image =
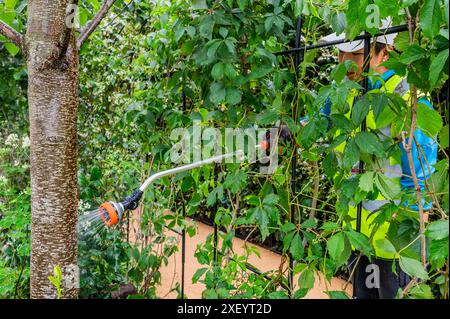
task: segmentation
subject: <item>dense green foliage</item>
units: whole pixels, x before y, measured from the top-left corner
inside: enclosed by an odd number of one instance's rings
[[[416,201],[415,195],[401,190],[379,171],[379,163],[399,151],[398,138],[381,141],[375,132],[358,133],[359,125],[370,107],[384,124],[409,132],[411,106],[398,96],[374,92],[364,97],[349,121],[343,116],[347,111],[346,99],[352,90],[363,91],[358,83],[343,80],[347,65],[337,65],[333,50],[306,51],[296,79],[293,56],[276,56],[272,53],[294,46],[297,16],[303,13],[302,44],[317,43],[321,36],[331,31],[347,33],[353,37],[365,29],[367,0],[331,1],[257,1],[253,0],[203,1],[120,1],[80,51],[79,171],[80,211],[92,208],[109,198],[118,199],[132,190],[151,172],[171,168],[169,151],[175,142],[168,139],[172,129],[192,126],[195,120],[203,127],[227,128],[270,127],[281,121],[291,129],[300,147],[295,185],[297,196],[292,196],[290,174],[294,147],[286,147],[274,175],[262,175],[255,164],[211,166],[163,179],[147,191],[141,208],[140,229],[146,244],[133,244],[127,241],[130,227],[117,228],[80,239],[81,297],[108,297],[121,285],[132,282],[137,289],[136,296],[157,297],[155,288],[160,281],[159,266],[167,261],[176,249],[171,233],[163,230],[166,223],[169,228],[187,225],[190,234],[196,231],[182,218],[181,203],[185,201],[187,216],[199,216],[213,220],[221,228],[218,261],[213,260],[214,237],[197,248],[196,257],[202,266],[191,280],[205,282],[204,298],[270,297],[287,298],[289,292],[277,289],[281,283],[288,285],[287,272],[274,269],[271,282],[256,274],[246,275],[246,260],[251,250],[240,256],[230,251],[232,238],[237,234],[251,235],[255,242],[275,246],[288,258],[295,259],[294,273],[300,273],[299,288],[291,296],[302,298],[314,285],[314,273],[321,271],[328,279],[344,270],[352,245],[368,256],[372,250],[371,239],[350,229],[346,223],[349,203],[375,197],[380,192],[391,201],[378,213],[377,222],[391,221],[391,229],[383,244],[399,255],[402,269],[422,282],[409,290],[405,297],[420,298],[448,298],[448,104],[443,101],[441,89],[448,78],[448,1],[433,0],[379,1],[381,17],[392,16],[396,25],[406,23],[406,12],[421,17],[410,42],[407,31],[397,37],[388,67],[407,77],[408,81],[432,100],[435,110],[419,107],[417,124],[428,135],[438,136],[440,160],[426,190],[426,197],[434,202],[426,232],[428,270],[421,265],[417,218],[393,200]],[[20,54],[10,47],[3,50],[0,44],[0,191],[0,297],[27,296],[27,274],[29,204],[27,152],[19,143],[27,134],[26,74]],[[316,116],[328,95],[339,113],[332,118],[334,128],[329,131],[324,117]],[[81,4],[81,25],[98,10],[99,0],[84,0]],[[10,22],[24,20],[21,1],[0,1],[0,18],[4,17],[6,4],[14,3],[17,13]],[[352,178],[351,167],[361,158],[369,171]],[[293,119],[307,115],[312,119],[305,127],[300,126]],[[335,149],[343,140],[348,142],[344,152]],[[175,218],[164,215],[164,209],[174,210]],[[290,208],[293,204],[296,214],[292,224]],[[331,297],[344,297],[340,292],[329,292]],[[15,144],[2,142],[14,140],[13,134],[20,136]],[[21,30],[23,21],[14,25]],[[379,29],[367,29],[374,35]],[[187,103],[181,103],[184,91]],[[154,248],[163,242],[163,250]],[[293,115],[294,103],[298,113]]]

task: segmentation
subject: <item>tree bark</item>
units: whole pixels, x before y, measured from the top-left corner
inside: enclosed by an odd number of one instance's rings
[[[78,99],[78,57],[74,29],[66,24],[66,8],[77,0],[50,1],[46,0],[33,0],[28,2],[28,18],[26,39],[27,63],[29,79],[28,90],[31,148],[31,213],[32,231],[30,272],[31,276],[31,298],[56,298],[56,290],[47,277],[53,274],[54,266],[59,266],[63,274],[61,285],[63,290],[62,298],[76,298],[78,294],[77,239],[77,134],[76,130]]]

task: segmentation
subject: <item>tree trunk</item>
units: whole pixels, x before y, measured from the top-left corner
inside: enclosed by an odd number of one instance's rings
[[[66,8],[77,0],[29,0],[28,5],[28,21],[26,39],[27,63],[29,80],[28,89],[31,147],[31,213],[32,231],[30,272],[31,276],[31,298],[56,298],[56,289],[48,278],[56,265],[62,269],[62,298],[76,298],[78,294],[77,239],[77,153],[76,132],[78,97],[78,58],[74,30],[66,24]]]

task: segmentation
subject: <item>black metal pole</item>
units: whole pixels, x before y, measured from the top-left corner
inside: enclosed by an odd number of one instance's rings
[[[186,216],[186,211],[185,206],[184,197],[182,197],[182,212],[183,218],[182,239],[182,259],[181,264],[182,262],[181,283],[181,299],[184,299],[185,293],[184,295],[185,287],[185,270],[186,250],[186,230],[185,226]]]
[[[369,71],[370,63],[370,38],[366,37],[364,41],[364,70],[363,70],[365,74],[362,83],[363,91],[363,95],[368,92],[368,77],[367,75]],[[357,212],[356,231],[359,232],[361,231],[361,219],[362,205],[361,201],[357,206]],[[366,118],[364,118],[361,124],[361,131],[363,132],[367,130],[366,123]],[[359,163],[359,173],[363,173],[364,169],[364,162],[360,160]],[[364,34],[367,35],[367,32]]]
[[[291,191],[292,201],[296,196],[296,183],[295,183],[297,160],[297,154],[296,143],[292,143],[294,144],[294,152],[292,157],[291,176]],[[301,57],[300,52],[298,49],[295,54],[294,66],[295,68],[295,76],[294,87],[298,90],[299,72],[299,66],[301,62]],[[288,275],[289,287],[289,294],[292,298],[293,286],[293,273],[294,261],[291,254],[289,256],[289,271]],[[301,36],[302,20],[300,15],[297,21],[296,31],[295,48],[298,48],[300,45]],[[296,124],[298,119],[297,112],[297,106],[299,97],[297,92],[295,92],[295,99],[293,109],[293,119]],[[296,206],[291,202],[290,209],[290,222],[295,224]]]
[[[405,31],[409,30],[407,25],[399,25],[401,26],[396,26],[384,29],[380,29],[380,32],[373,36],[367,32],[362,35],[356,37],[352,40],[345,39],[332,41],[324,43],[321,43],[304,46],[291,49],[277,52],[273,53],[274,55],[279,56],[287,55],[309,50],[334,46],[337,44],[340,44],[360,40],[371,39],[369,38],[376,37],[396,33]]]
[[[185,201],[182,190],[180,190],[181,194],[182,205],[183,225],[182,232],[181,237],[182,235],[182,258],[181,262],[182,266],[181,275],[181,299],[184,299],[185,293],[184,295],[185,287],[185,270],[186,248],[186,225],[185,227],[186,216]],[[185,85],[184,76],[183,74],[182,89],[182,103],[183,111],[187,110],[186,109],[186,104]]]
[[[213,220],[214,230],[214,257],[213,255],[214,260],[214,264],[217,264],[217,258],[218,260],[217,256],[218,246],[218,228],[215,222],[215,217],[216,213],[215,211]]]
[[[369,71],[370,63],[370,37],[366,37],[364,40],[364,69],[363,71],[365,74],[362,80],[363,95],[368,92],[368,77],[367,75]],[[359,269],[355,269],[353,276],[353,297],[359,295],[359,285],[363,282],[359,279],[360,273]],[[361,232],[361,225],[362,205],[362,201],[357,204],[356,232]],[[364,169],[364,162],[360,159],[358,166],[358,173],[363,173]],[[366,123],[366,118],[364,118],[361,124],[360,128],[362,132],[367,130]],[[358,267],[357,263],[354,267]],[[367,33],[365,31],[365,36]]]

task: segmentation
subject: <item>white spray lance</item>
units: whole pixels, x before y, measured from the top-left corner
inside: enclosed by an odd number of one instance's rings
[[[176,174],[216,162],[219,162],[225,159],[234,157],[235,156],[241,161],[244,157],[244,153],[242,150],[238,150],[234,152],[216,156],[189,164],[177,167],[156,173],[147,178],[142,185],[129,196],[120,202],[107,201],[100,205],[99,210],[100,216],[108,227],[110,227],[118,223],[121,219],[124,212],[128,210],[133,210],[137,208],[144,191],[155,181],[163,177]],[[261,148],[261,145],[256,146]]]

